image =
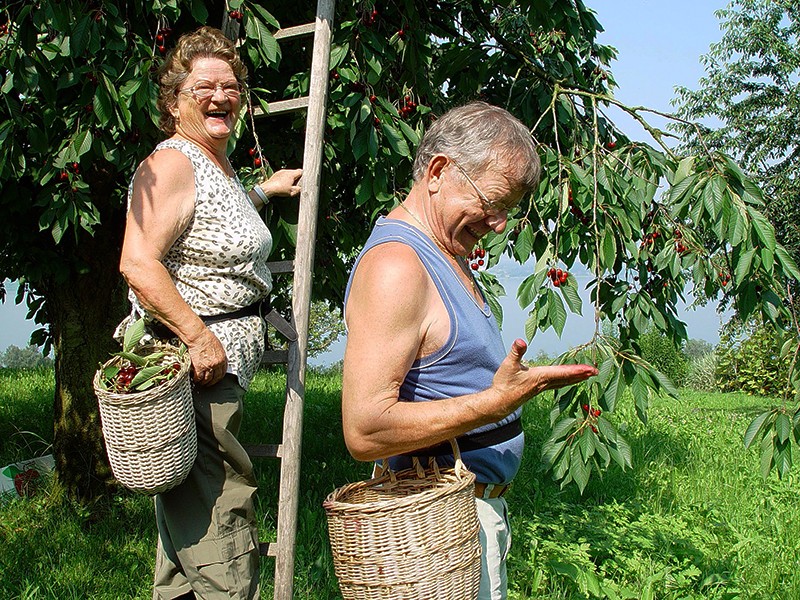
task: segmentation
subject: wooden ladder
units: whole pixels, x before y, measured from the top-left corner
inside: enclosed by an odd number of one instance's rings
[[[318,0],[315,22],[282,29],[273,34],[277,41],[313,35],[313,49],[308,96],[269,103],[267,114],[255,107],[256,119],[306,109],[306,128],[304,145],[302,187],[300,197],[295,260],[269,263],[272,274],[293,273],[292,324],[288,322],[274,309],[266,318],[288,341],[288,350],[266,351],[263,364],[286,364],[287,377],[282,440],[281,444],[262,444],[245,446],[251,457],[277,458],[281,461],[276,541],[259,545],[261,556],[275,556],[274,600],[288,600],[292,599],[299,490],[304,395],[312,279],[327,97],[330,52],[335,0]],[[234,40],[238,36],[238,23],[229,19],[227,13],[223,16],[223,31]]]

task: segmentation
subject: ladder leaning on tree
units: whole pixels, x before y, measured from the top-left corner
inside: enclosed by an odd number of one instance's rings
[[[273,309],[266,320],[288,339],[288,351],[266,352],[264,363],[268,364],[285,363],[287,376],[282,440],[280,444],[246,446],[251,457],[273,457],[281,460],[276,542],[261,544],[261,555],[276,557],[274,591],[274,600],[288,600],[292,599],[299,488],[303,410],[312,276],[325,121],[331,39],[335,0],[318,0],[315,22],[279,30],[274,36],[277,41],[314,34],[309,96],[268,103],[269,113],[255,109],[255,117],[266,117],[296,110],[307,109],[303,162],[302,190],[300,196],[296,251],[294,260],[268,264],[274,274],[293,273],[292,325]],[[232,40],[238,37],[238,23],[228,19],[227,12],[223,17],[223,29]]]

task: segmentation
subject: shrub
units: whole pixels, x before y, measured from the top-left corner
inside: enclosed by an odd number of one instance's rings
[[[672,340],[655,329],[651,329],[642,335],[639,340],[641,356],[659,371],[671,379],[675,385],[682,385],[688,369],[686,358],[680,348],[676,347]]]
[[[688,365],[688,370],[683,385],[693,390],[710,392],[718,390],[716,379],[717,357],[713,350],[701,355],[690,359]]]
[[[781,348],[785,340],[785,333],[777,330],[756,319],[743,323],[737,319],[732,319],[722,330],[720,342],[716,349],[717,359],[716,378],[720,391],[740,391],[749,394],[781,397],[787,389],[789,361],[788,357],[781,358]]]

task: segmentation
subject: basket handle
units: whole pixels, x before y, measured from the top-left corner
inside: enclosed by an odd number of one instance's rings
[[[455,473],[460,482],[463,475],[469,472],[462,459],[456,437],[449,440],[452,449],[455,462],[454,467]],[[388,459],[383,459],[380,472],[375,475],[375,477],[382,477],[388,473],[391,481],[395,483],[396,479],[395,472],[390,468]],[[412,459],[412,463],[418,475],[421,479],[425,477],[425,472],[418,458],[415,455]],[[437,479],[441,479],[441,476],[438,464],[434,457],[430,457],[429,464],[433,469]]]

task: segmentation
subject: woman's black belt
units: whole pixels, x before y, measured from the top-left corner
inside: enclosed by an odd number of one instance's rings
[[[518,418],[496,428],[471,434],[466,434],[456,438],[460,452],[484,449],[508,441],[523,433],[521,419]],[[404,454],[408,456],[440,456],[451,455],[453,451],[449,441],[433,446]]]
[[[198,315],[206,325],[223,321],[258,315],[265,316],[271,311],[271,305],[269,297],[267,297],[254,303],[234,311],[213,315]],[[177,337],[175,333],[167,326],[158,320],[153,320],[149,325],[150,329],[155,336],[165,339]]]

